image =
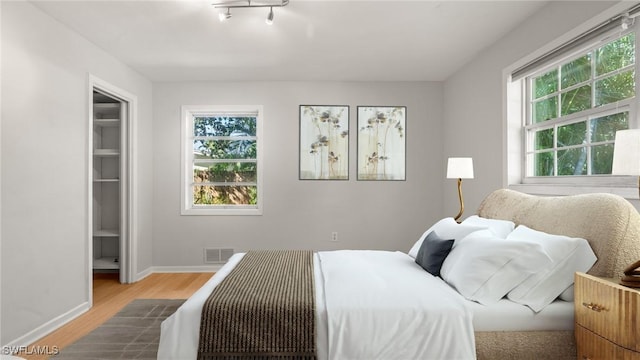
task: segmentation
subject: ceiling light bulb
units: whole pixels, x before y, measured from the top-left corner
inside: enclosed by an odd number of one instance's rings
[[[219,15],[219,19],[221,22],[225,21],[230,18],[231,18],[230,8],[227,8],[227,12],[220,12]]]
[[[274,14],[273,12],[273,8],[271,7],[267,18],[265,22],[267,23],[265,24],[272,25],[273,23]]]

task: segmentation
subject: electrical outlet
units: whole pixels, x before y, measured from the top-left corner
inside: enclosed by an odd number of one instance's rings
[[[338,232],[332,232],[331,235],[331,241],[333,242],[337,242],[338,240]]]

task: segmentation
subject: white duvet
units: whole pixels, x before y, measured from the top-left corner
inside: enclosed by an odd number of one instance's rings
[[[363,359],[403,360],[414,359],[475,359],[475,344],[471,312],[465,304],[465,299],[439,278],[432,276],[421,268],[406,253],[381,251],[345,251],[317,252],[314,257],[315,276],[317,333],[317,354],[319,360],[330,359],[350,360]],[[243,254],[237,254],[181,307],[178,311],[162,323],[158,359],[184,360],[196,359],[201,310],[204,302],[211,292],[240,260]]]

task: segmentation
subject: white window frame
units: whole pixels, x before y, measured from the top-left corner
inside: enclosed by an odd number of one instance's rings
[[[504,160],[506,165],[503,175],[505,185],[512,189],[532,194],[547,195],[572,195],[585,193],[602,192],[614,193],[629,199],[638,199],[637,178],[632,176],[597,175],[581,176],[526,177],[526,168],[527,145],[525,141],[528,111],[528,75],[518,80],[513,81],[511,75],[514,70],[593,27],[604,19],[614,16],[621,8],[616,7],[605,13],[601,14],[602,18],[595,18],[573,30],[503,70],[503,93],[505,101],[503,108],[504,130]],[[636,95],[633,99],[621,101],[617,103],[618,110],[625,108],[629,110],[629,128],[639,128],[637,107],[640,102],[640,35],[639,26],[635,25],[628,31],[634,31],[636,35],[636,59],[635,64],[636,88]],[[561,62],[578,57],[578,55],[598,46],[592,43],[559,60]],[[618,37],[619,31],[606,34],[598,44],[601,45],[612,40],[612,36]],[[600,107],[602,111],[615,110],[617,104],[611,104]],[[534,73],[544,73],[543,69]],[[636,22],[640,21],[637,17]]]
[[[262,215],[263,203],[263,140],[262,132],[263,126],[263,107],[259,105],[230,105],[226,106],[216,105],[183,105],[181,111],[181,215]],[[201,116],[211,116],[227,114],[246,114],[249,113],[256,113],[256,140],[257,154],[256,158],[257,164],[257,205],[193,205],[193,166],[194,160],[193,143],[194,139],[193,124],[194,117]]]
[[[534,72],[523,79],[526,85],[526,115],[523,135],[525,139],[525,156],[540,152],[534,150],[533,132],[550,128],[558,129],[558,127],[586,121],[587,127],[592,119],[625,112],[629,112],[629,128],[634,127],[631,109],[633,103],[637,101],[637,96],[585,110],[564,116],[560,114],[561,102],[557,103],[558,118],[536,123],[532,122],[533,112],[532,96],[533,84],[533,79],[585,55],[594,51],[606,43],[614,41],[628,35],[631,31],[625,31],[624,33],[618,32],[613,33],[604,40],[600,41],[573,54],[558,60],[551,64]],[[596,84],[599,80],[632,70],[638,70],[637,62],[632,65],[626,66],[613,72],[598,76],[595,73],[595,67],[591,69],[592,75],[589,80],[572,86],[567,89],[559,89],[555,92],[544,97],[558,96],[562,99],[562,94],[588,84],[591,85],[591,102],[595,103]],[[525,160],[526,164],[525,175],[522,183],[544,182],[550,178],[561,177],[567,177],[567,175],[558,175],[539,177],[532,175],[534,164]],[[587,152],[590,153],[593,146],[604,144],[604,141],[597,144],[592,144],[588,132],[586,138],[586,144],[571,146],[575,148],[587,146]],[[610,176],[606,174],[577,175],[577,177],[591,176],[595,177]],[[556,156],[558,149],[555,140],[553,150]],[[557,172],[557,162],[554,162],[554,173]],[[587,164],[589,170],[591,166],[590,160]],[[595,61],[595,56],[592,56],[592,61]],[[606,143],[614,143],[611,141]]]

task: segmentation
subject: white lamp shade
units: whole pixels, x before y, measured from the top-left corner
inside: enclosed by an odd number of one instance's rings
[[[452,179],[474,179],[473,162],[472,158],[468,157],[453,157],[448,159],[447,174],[447,178]]]
[[[616,132],[612,169],[612,175],[631,175],[640,176],[640,129],[632,129],[628,130],[621,130]]]

